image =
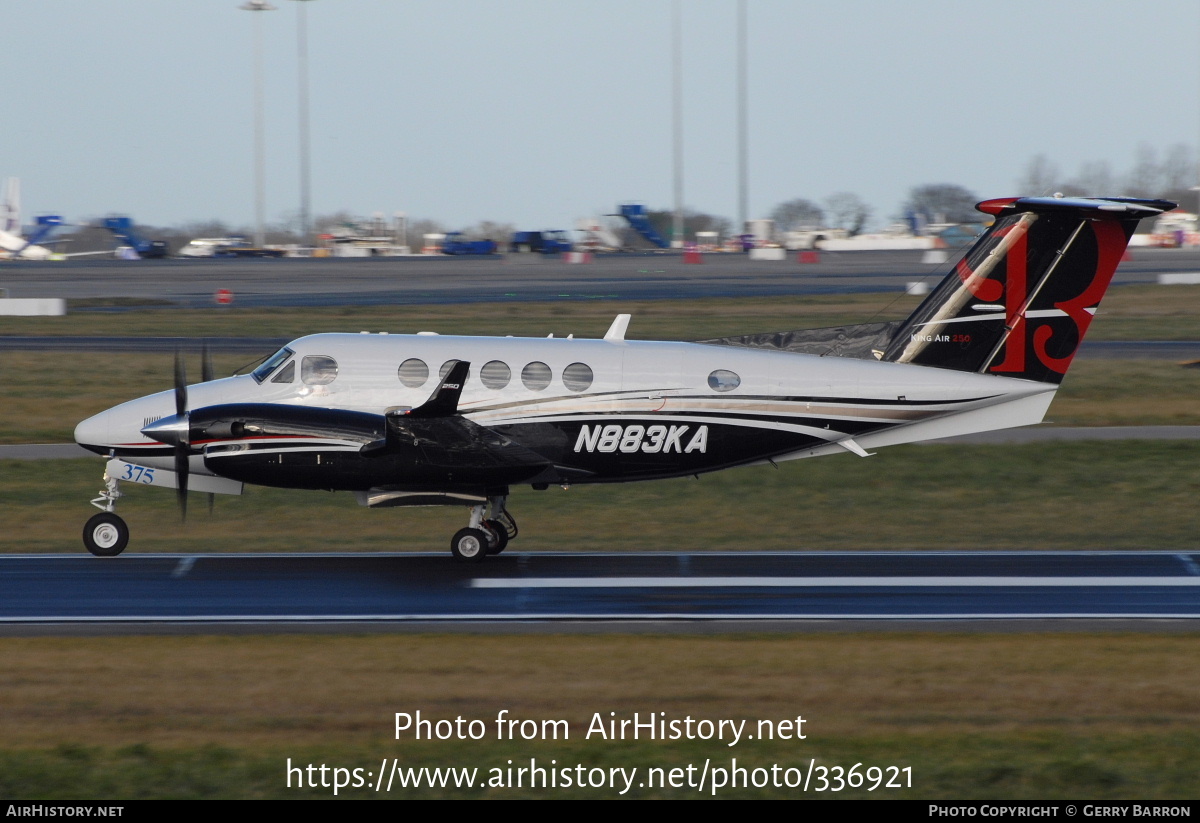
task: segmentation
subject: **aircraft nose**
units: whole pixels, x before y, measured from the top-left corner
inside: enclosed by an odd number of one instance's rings
[[[108,453],[110,440],[110,417],[106,411],[85,419],[76,426],[74,434],[75,441],[81,446],[95,452],[103,454]]]

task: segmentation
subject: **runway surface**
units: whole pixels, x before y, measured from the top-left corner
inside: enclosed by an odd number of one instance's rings
[[[598,256],[592,264],[575,265],[534,255],[495,256],[481,259],[425,256],[351,259],[215,260],[20,262],[0,265],[0,283],[13,298],[124,299],[163,306],[192,308],[212,306],[217,289],[230,290],[236,307],[265,307],[411,304],[564,300],[629,300],[796,295],[903,290],[908,282],[926,280],[933,285],[950,270],[950,263],[928,264],[922,251],[823,252],[818,263],[799,264],[794,253],[785,261],[751,261],[741,254],[705,255],[703,264],[686,264],[679,253]],[[1136,249],[1114,274],[1114,285],[1155,282],[1159,273],[1200,272],[1200,249]]]
[[[195,624],[206,625],[369,624],[414,622],[613,621],[704,621],[889,620],[926,621],[1200,619],[1200,553],[1096,552],[915,552],[508,554],[470,565],[455,562],[448,554],[204,555],[129,555],[105,560],[84,555],[10,556],[0,558],[0,627],[33,624]]]

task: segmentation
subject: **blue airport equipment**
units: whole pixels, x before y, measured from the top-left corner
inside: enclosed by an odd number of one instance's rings
[[[497,252],[497,243],[489,239],[475,241],[467,240],[462,232],[448,232],[445,237],[442,246],[442,253],[450,255],[489,255]]]
[[[653,227],[649,220],[644,204],[620,204],[620,216],[625,219],[634,230],[644,238],[659,248],[668,248],[669,244]]]
[[[572,251],[574,246],[565,231],[559,230],[549,230],[545,231],[522,231],[513,233],[510,243],[510,252],[521,252],[525,251],[546,254],[555,254]]]
[[[110,231],[124,244],[132,248],[140,258],[153,259],[164,258],[168,256],[168,247],[164,241],[144,239],[135,232],[132,218],[126,217],[109,217],[104,220],[103,225]]]

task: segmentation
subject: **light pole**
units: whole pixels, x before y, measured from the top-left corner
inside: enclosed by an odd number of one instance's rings
[[[297,0],[297,28],[299,123],[300,159],[300,232],[302,244],[309,246],[314,245],[311,238],[310,151],[309,128],[309,107],[306,5],[309,0]]]
[[[261,20],[256,13],[254,25],[254,67],[255,81],[254,104],[255,158],[255,184],[256,214],[255,247],[262,248],[265,244],[265,153],[263,85],[262,32]],[[239,9],[255,12],[271,11],[277,9],[265,0],[247,0]]]
[[[677,248],[683,246],[685,241],[683,206],[683,158],[682,107],[682,45],[680,0],[673,0],[672,13],[673,73],[673,124],[674,186],[674,214],[671,246]]]
[[[746,0],[738,0],[737,10],[738,16],[737,25],[738,125],[738,209],[741,231],[745,233],[748,218],[747,172],[748,165],[747,86]]]

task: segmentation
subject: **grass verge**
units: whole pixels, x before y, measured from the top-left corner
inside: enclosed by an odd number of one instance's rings
[[[636,768],[643,781],[649,768],[715,767],[780,768],[897,766],[912,768],[912,789],[809,791],[808,797],[1165,799],[1194,797],[1200,665],[1196,635],[1157,636],[1114,634],[1048,635],[860,634],[842,635],[669,637],[559,635],[450,635],[0,639],[5,668],[0,674],[0,795],[11,798],[264,797],[332,796],[332,790],[287,788],[286,762],[377,771],[386,758],[407,767],[479,768],[473,788],[393,789],[391,797],[616,797],[616,790],[479,787],[494,773],[535,759],[542,765]],[[716,740],[604,739],[592,732],[594,719],[632,719],[634,712],[668,719],[747,720],[746,732],[757,733],[759,720],[805,719],[805,739]],[[482,720],[480,740],[417,740],[407,731],[396,740],[394,713],[420,711],[427,720]],[[495,718],[504,709],[515,720],[566,720],[557,740],[498,739]],[[720,790],[721,797],[806,796],[793,787]],[[687,785],[678,788],[634,787],[628,796],[708,796]],[[362,788],[351,796],[378,796]]]
[[[513,548],[518,551],[604,550],[1005,549],[1196,549],[1195,501],[1200,491],[1200,443],[1189,441],[1098,441],[1045,443],[1022,446],[905,446],[885,449],[866,460],[848,455],[731,470],[689,479],[537,491],[516,487],[508,503],[523,530]],[[356,505],[351,495],[251,487],[240,497],[218,495],[211,519],[195,499],[188,523],[179,523],[172,492],[123,484],[119,511],[133,530],[129,552],[442,550],[466,517],[460,507],[367,510]],[[6,513],[6,527],[0,535],[0,552],[79,552],[82,523],[94,512],[86,503],[100,487],[103,459],[72,461],[0,461],[0,509]]]

